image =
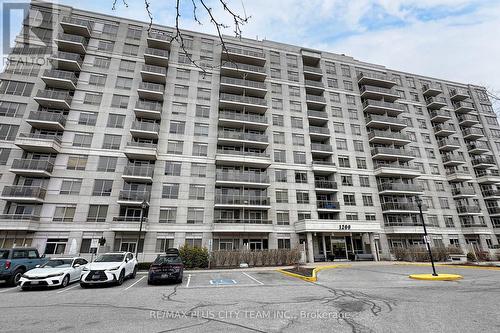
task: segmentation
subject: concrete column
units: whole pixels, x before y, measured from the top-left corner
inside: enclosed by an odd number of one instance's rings
[[[372,233],[368,233],[369,240],[371,252],[373,254],[374,258],[375,261],[379,261],[379,255],[377,251],[377,249],[375,245],[375,241],[374,234]]]
[[[325,257],[325,262],[327,258],[326,247],[326,241],[324,233],[321,237],[322,237],[322,246],[323,254]]]
[[[314,257],[313,242],[313,238],[312,233],[308,232],[306,235],[307,239],[307,262],[310,263],[314,263]]]
[[[479,238],[481,249],[484,251],[488,251],[488,246],[486,242],[486,235],[481,234],[480,236],[479,234]]]
[[[271,249],[277,249],[278,247],[278,243],[277,234],[273,232],[268,234],[268,248]]]
[[[391,256],[387,236],[388,235],[380,233],[382,234],[379,234],[379,239],[381,256],[386,260],[390,260]]]

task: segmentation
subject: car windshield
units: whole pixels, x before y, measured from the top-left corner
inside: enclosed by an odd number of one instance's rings
[[[122,262],[124,258],[124,255],[122,254],[101,254],[103,255],[99,255],[95,260],[95,262]]]
[[[0,259],[8,259],[9,253],[9,251],[7,250],[0,250]]]
[[[71,267],[73,259],[50,259],[47,263],[42,266],[42,267],[51,268],[64,268]]]
[[[161,256],[155,259],[154,264],[158,265],[167,264],[181,264],[182,262],[181,258],[178,256]]]

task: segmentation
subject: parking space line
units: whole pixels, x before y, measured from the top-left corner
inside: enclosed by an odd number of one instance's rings
[[[188,274],[188,280],[187,278],[186,288],[189,288],[189,286],[191,279],[191,274]]]
[[[131,288],[137,284],[147,276],[144,276],[142,277],[138,280],[123,290],[127,290]]]
[[[15,289],[18,287],[16,286],[14,287],[9,288],[1,290],[0,289],[0,293],[6,292],[10,290]]]
[[[56,292],[57,294],[62,293],[69,290],[73,289],[79,286],[79,285],[77,282],[75,285],[71,287],[67,287],[61,290]]]
[[[245,272],[242,272],[242,274],[243,274],[252,280],[256,282],[261,285],[264,285],[264,283],[251,276]]]

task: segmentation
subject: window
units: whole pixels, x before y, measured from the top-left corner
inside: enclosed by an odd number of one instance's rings
[[[108,205],[90,205],[87,217],[87,222],[105,222],[106,220],[108,209]]]
[[[327,78],[327,86],[330,88],[338,88],[338,80],[334,78]]]
[[[366,206],[372,206],[374,205],[373,202],[372,194],[363,194],[362,197],[363,201],[363,205]]]
[[[427,125],[425,119],[417,119],[419,126],[420,129],[427,129]]]
[[[200,247],[201,249],[202,243],[202,234],[192,233],[186,233],[185,244],[186,245],[192,247]]]
[[[271,103],[272,101],[272,108],[276,110],[283,110],[283,103],[282,99],[280,99],[272,98]]]
[[[291,98],[294,97],[299,97],[299,99],[301,95],[300,92],[300,88],[295,86],[289,86],[289,95]]]
[[[344,81],[346,80],[343,81],[344,85],[344,89],[346,90],[353,91],[354,89],[353,90],[353,85],[351,81]]]
[[[164,235],[159,233],[157,236],[155,250],[158,253],[165,253],[167,249],[175,247],[174,246],[174,237],[173,233],[171,234]],[[160,210],[160,214],[161,216],[161,212]]]
[[[138,54],[139,47],[137,45],[129,44],[124,44],[123,51],[123,53],[124,55],[137,56]]]
[[[95,56],[94,59],[93,66],[97,68],[108,69],[110,65],[111,59],[107,57],[105,57]]]
[[[300,102],[296,101],[290,101],[290,111],[295,112],[302,112],[302,106]]]
[[[353,186],[353,180],[352,175],[342,174],[341,177],[341,182],[342,186]]]
[[[307,172],[303,171],[295,171],[295,182],[298,183],[307,183]]]
[[[123,128],[124,126],[125,119],[125,115],[115,114],[109,114],[107,123],[107,127],[116,128]]]
[[[117,157],[103,156],[99,156],[97,171],[104,172],[115,172],[118,159]]]
[[[185,114],[187,110],[187,104],[185,103],[173,102],[172,105],[172,113],[175,114]],[[198,107],[197,105],[197,111],[198,109],[199,105]]]
[[[298,214],[298,219],[299,221],[311,219],[311,213],[306,211],[299,211]]]
[[[206,143],[193,142],[193,148],[192,155],[195,156],[207,156],[208,154],[208,144]]]
[[[277,211],[276,214],[277,225],[289,225],[289,212],[287,211]]]
[[[275,148],[274,153],[274,161],[280,163],[285,163],[286,161],[286,154],[284,150],[276,150]]]
[[[340,98],[340,94],[338,93],[334,93],[330,92],[330,101],[333,103],[339,103],[341,102]]]
[[[188,97],[189,88],[188,86],[176,85],[174,87],[174,96],[181,97]]]
[[[112,191],[113,181],[114,180],[99,179],[95,179],[97,180],[94,180],[93,194],[91,195],[96,196],[110,196]]]
[[[169,140],[167,146],[167,153],[169,154],[173,154],[182,155],[183,151],[183,143],[184,142],[180,141]]]
[[[119,70],[132,73],[135,71],[135,67],[136,63],[133,61],[125,60],[121,60],[120,63]]]
[[[336,139],[336,148],[339,150],[347,150],[347,143],[346,139]]]
[[[67,170],[85,170],[87,161],[87,156],[85,155],[72,155],[68,157],[67,168]]]
[[[357,120],[359,119],[358,115],[358,111],[354,109],[349,109],[348,112],[349,119],[353,120]]]
[[[15,140],[19,128],[20,127],[16,125],[0,124],[0,140],[13,141]]]
[[[349,157],[347,156],[339,156],[338,159],[339,163],[339,167],[341,167],[350,168],[350,164]]]
[[[426,143],[431,143],[431,138],[429,134],[422,134],[423,141]]]
[[[295,151],[293,153],[294,163],[297,164],[306,164],[306,156],[305,152]]]
[[[76,209],[76,206],[70,205],[72,206],[56,206],[53,218],[53,221],[58,222],[71,222],[73,221]]]
[[[357,213],[346,213],[346,220],[349,221],[355,221],[359,220],[358,215]]]
[[[140,40],[141,38],[142,32],[142,28],[137,26],[128,26],[127,34],[127,38],[133,39],[136,40]]]
[[[292,128],[296,128],[301,129],[303,128],[303,119],[300,117],[291,117],[291,124]]]
[[[271,86],[271,92],[272,94],[276,94],[281,95],[282,93],[282,85],[280,84],[272,83]]]
[[[11,148],[0,148],[0,165],[6,165],[9,158],[10,152],[11,152]],[[1,175],[0,177],[1,179]]]
[[[196,116],[199,117],[205,118],[209,118],[210,114],[210,107],[201,105],[196,105]],[[185,109],[184,112],[182,113],[185,113]],[[187,109],[187,104],[186,107]]]
[[[179,176],[181,175],[181,171],[182,163],[180,162],[166,161],[165,166],[165,170],[164,174],[170,176]]]
[[[105,134],[102,146],[103,149],[111,149],[116,150],[120,149],[121,137],[120,135]]]
[[[88,133],[76,133],[74,136],[73,143],[71,144],[75,147],[89,147],[91,146],[92,138],[93,137],[92,134]]]
[[[368,221],[375,221],[376,219],[376,214],[370,213],[366,213],[365,216],[365,220]]]
[[[191,166],[191,176],[194,177],[198,177],[202,178],[206,177],[206,164],[202,163],[192,163]]]
[[[438,175],[440,174],[438,165],[436,164],[429,164],[429,165],[431,169],[431,174]]]
[[[279,78],[277,79],[281,78],[281,70],[277,68],[271,68],[270,70],[271,74],[271,78]]]
[[[359,152],[363,152],[364,150],[364,148],[363,141],[358,140],[354,140],[353,142],[354,148],[355,151]]]
[[[350,105],[356,105],[356,101],[355,96],[350,95],[346,95],[347,104]]]
[[[337,133],[345,133],[345,128],[343,123],[334,122],[333,124],[334,126],[334,132]]]
[[[359,178],[360,186],[363,187],[370,187],[370,185],[369,176],[364,176],[360,175]]]
[[[272,115],[273,125],[276,126],[284,126],[284,119],[283,115]]]
[[[101,87],[105,86],[105,84],[107,76],[104,74],[93,74],[95,73],[91,74],[90,73],[89,82],[88,84],[95,87]]]
[[[341,67],[342,75],[346,77],[351,77],[351,73],[350,69],[348,65],[341,64]]]
[[[78,124],[81,125],[95,126],[97,119],[97,113],[93,112],[80,112],[79,117]]]
[[[284,132],[274,132],[273,135],[273,143],[278,144],[284,144],[285,142],[285,137]]]
[[[98,106],[101,104],[102,96],[102,94],[98,93],[91,93],[87,92],[84,96],[83,104]]]
[[[115,88],[130,90],[132,86],[133,79],[132,78],[124,77],[117,77]]]
[[[192,71],[185,69],[177,68],[176,75],[176,79],[183,80],[189,80],[190,78],[190,72]]]
[[[178,199],[179,188],[179,184],[177,183],[165,183],[167,184],[163,184],[162,193],[162,198],[171,199]]]
[[[194,208],[190,207],[188,208],[187,217],[187,223],[190,224],[201,224],[203,223],[204,209],[202,208]]]
[[[176,121],[172,120],[170,123],[170,128],[169,132],[173,134],[184,134],[185,128],[185,122],[183,121]]]
[[[114,107],[123,109],[127,109],[128,108],[129,100],[129,96],[119,95],[113,95],[112,97],[111,106]]]
[[[304,134],[292,134],[292,144],[295,146],[305,146]]]
[[[194,135],[197,136],[202,136],[207,137],[209,133],[209,126],[208,124],[200,123],[195,123],[194,126]]]
[[[287,170],[279,169],[275,169],[275,181],[278,182],[287,182]]]
[[[275,192],[276,198],[276,202],[279,203],[288,203],[288,191],[285,189],[277,189]]]
[[[12,102],[4,101],[0,101],[0,116],[9,117],[22,118],[25,112],[27,105],[28,104]]]
[[[444,185],[442,181],[435,181],[435,186],[437,191],[445,191]]]
[[[0,83],[0,94],[4,94],[22,96],[30,96],[34,85],[35,84],[31,83],[16,81],[2,80]]]
[[[296,195],[297,203],[300,204],[308,204],[309,202],[309,195],[308,191],[296,191]]]
[[[82,179],[66,179],[62,181],[60,190],[59,194],[64,195],[79,195],[82,183]]]
[[[357,157],[356,160],[358,170],[359,169],[367,169],[367,167],[366,158]]]
[[[190,184],[189,191],[189,199],[192,200],[204,200],[205,198],[205,185],[194,184]]]
[[[352,124],[350,125],[351,129],[351,134],[354,135],[361,135],[361,129],[360,125]]]
[[[176,222],[177,212],[177,208],[173,207],[162,207],[161,209],[160,207],[160,212],[159,223],[174,223]]]
[[[344,205],[349,206],[355,206],[356,204],[355,199],[355,195],[352,193],[344,193],[343,197],[344,199]]]
[[[211,95],[211,91],[210,89],[202,88],[198,88],[197,91],[197,99],[199,100],[210,101]]]
[[[439,199],[440,207],[443,209],[450,209],[450,207],[448,199],[444,197],[440,197]]]

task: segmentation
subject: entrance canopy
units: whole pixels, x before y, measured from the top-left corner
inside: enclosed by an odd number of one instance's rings
[[[358,221],[349,221],[327,220],[303,220],[294,223],[296,233],[318,232],[333,233],[331,232],[340,233],[377,233],[382,232],[379,222],[375,221],[368,222]]]

